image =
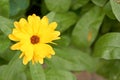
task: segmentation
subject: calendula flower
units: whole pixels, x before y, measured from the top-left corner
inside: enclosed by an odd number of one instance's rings
[[[16,22],[15,20],[14,24],[15,28],[13,29],[12,34],[9,34],[9,38],[12,40],[18,42],[10,47],[12,48],[10,49],[15,50],[20,50],[22,52],[20,56],[21,59],[23,56],[23,64],[25,64],[25,65],[30,61],[34,62],[32,63],[38,62],[42,64],[43,64],[43,59],[47,57],[47,58],[51,58],[51,55],[54,55],[55,53],[53,49],[48,43],[54,43],[51,41],[55,40],[60,39],[59,34],[60,36],[60,32],[59,31],[55,31],[56,27],[57,27],[57,23],[55,22],[50,23],[49,24],[48,19],[45,15],[41,20],[40,17],[35,15],[35,14],[28,16],[28,19],[27,20],[23,18],[21,18],[19,22]]]

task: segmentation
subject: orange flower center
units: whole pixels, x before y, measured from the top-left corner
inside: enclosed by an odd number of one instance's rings
[[[31,37],[31,42],[32,44],[36,44],[39,43],[40,40],[38,36],[34,35]]]

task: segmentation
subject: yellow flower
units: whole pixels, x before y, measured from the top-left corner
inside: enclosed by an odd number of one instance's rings
[[[42,64],[43,64],[43,59],[47,57],[47,58],[51,58],[51,55],[54,55],[55,53],[53,49],[50,45],[47,44],[50,43],[54,43],[51,41],[55,40],[60,39],[59,34],[60,36],[60,32],[59,31],[55,31],[56,27],[57,27],[57,23],[55,22],[53,22],[49,24],[48,19],[45,15],[41,20],[40,17],[35,15],[34,13],[32,16],[30,15],[27,20],[23,18],[21,18],[19,22],[16,22],[15,20],[14,24],[15,28],[13,29],[12,34],[9,34],[9,38],[12,40],[18,42],[10,47],[12,48],[10,49],[15,50],[21,50],[22,52],[20,56],[21,59],[23,56],[23,64],[25,64],[25,65],[30,61],[32,60],[33,63],[38,62]]]

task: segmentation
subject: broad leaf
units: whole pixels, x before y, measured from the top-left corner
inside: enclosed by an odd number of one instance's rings
[[[99,57],[106,59],[120,59],[120,33],[109,33],[104,35],[96,42],[94,52],[94,56]]]
[[[69,10],[71,4],[71,0],[56,0],[58,1],[54,0],[45,0],[46,5],[47,7],[50,11],[61,12],[65,12]]]
[[[64,13],[57,13],[55,16],[54,21],[58,22],[58,26],[57,29],[62,32],[64,32],[66,30],[76,22],[77,18],[76,14],[73,12],[68,12]]]
[[[0,30],[6,35],[10,34],[12,31],[13,25],[13,21],[12,21],[9,19],[5,18],[1,16],[0,17]]]
[[[30,63],[29,67],[30,65],[30,71],[32,78],[32,80],[46,80],[46,78],[41,64],[38,63],[37,65],[37,63],[35,64]]]
[[[101,60],[101,63],[98,68],[97,73],[98,73],[102,76],[107,80],[120,80],[120,66],[119,68],[120,64],[120,60]]]
[[[19,54],[17,52],[16,54],[10,62],[6,67],[6,69],[5,67],[2,75],[1,75],[3,79],[1,80],[14,80],[14,76],[17,74],[22,72],[23,70],[24,72],[25,67],[22,62],[20,58],[19,60]]]
[[[110,1],[112,8],[114,14],[118,20],[119,22],[120,20],[120,15],[119,10],[120,12],[120,6],[119,2],[116,2],[119,0],[110,0]]]
[[[63,48],[57,49],[56,47],[55,52],[56,50],[56,55],[51,58],[48,63],[48,66],[50,66],[55,69],[63,69],[73,71],[79,71],[83,70],[84,72],[84,70],[93,71],[95,70],[95,64],[97,61],[97,60],[92,58],[92,57],[87,54],[80,51],[76,49],[70,48]]]
[[[3,34],[1,34],[0,37],[0,44],[1,42],[0,47],[0,54],[2,54],[7,48],[8,50],[8,48],[10,45],[10,41],[7,36],[6,36]]]
[[[72,0],[72,9],[74,10],[78,9],[83,6],[89,2],[89,0]]]
[[[13,18],[20,18],[18,17],[23,16],[21,15],[26,12],[24,11],[28,8],[29,4],[29,0],[10,0],[10,17]]]
[[[77,23],[74,29],[72,34],[72,38],[74,45],[78,47],[83,50],[87,49],[93,42],[95,39],[99,30],[101,24],[104,17],[104,14],[101,8],[94,6],[96,7],[94,7],[81,17]]]
[[[71,73],[67,71],[58,69],[59,70],[57,70],[53,68],[51,69],[46,70],[46,79],[49,80],[76,80],[75,76]]]
[[[98,6],[103,7],[108,0],[92,0],[92,2]]]
[[[66,30],[76,22],[77,18],[76,14],[73,12],[57,13],[55,12],[49,12],[51,13],[47,14],[48,19],[49,17],[49,22],[55,22],[53,21],[57,22],[58,26],[57,28],[60,32],[64,32]]]
[[[104,11],[109,18],[114,19],[115,19],[115,15],[113,14],[112,9],[110,3],[110,1],[107,3],[106,4],[104,7]]]
[[[0,0],[0,7],[1,5],[0,10],[0,16],[9,17],[9,0]]]

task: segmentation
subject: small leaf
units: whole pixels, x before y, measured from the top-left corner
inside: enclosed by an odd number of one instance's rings
[[[108,0],[92,0],[92,2],[98,6],[103,7]]]
[[[0,4],[1,8],[0,9],[0,16],[9,17],[9,0],[0,0]]]
[[[46,80],[44,72],[41,64],[38,63],[36,64],[29,63],[31,64],[28,66],[30,66],[30,70],[32,78],[32,80]]]
[[[94,52],[94,56],[99,57],[106,59],[120,59],[120,53],[119,55],[120,51],[120,33],[109,33],[104,35],[96,42]]]
[[[116,1],[118,0],[110,0],[111,5],[113,12],[115,16],[118,20],[119,22],[120,20],[120,12],[119,14],[120,8],[120,4]]]
[[[58,1],[54,0],[45,0],[46,5],[47,7],[50,11],[61,12],[65,12],[69,10],[71,4],[71,0],[56,0]]]
[[[72,38],[74,45],[78,47],[82,50],[85,50],[92,44],[96,37],[99,30],[101,24],[104,17],[104,13],[103,13],[101,8],[94,6],[96,7],[94,7],[81,17],[79,21],[77,23],[74,29],[72,34]]]
[[[76,80],[75,76],[71,73],[67,71],[58,69],[59,70],[57,70],[53,68],[51,69],[46,70],[46,79],[49,80]]]

